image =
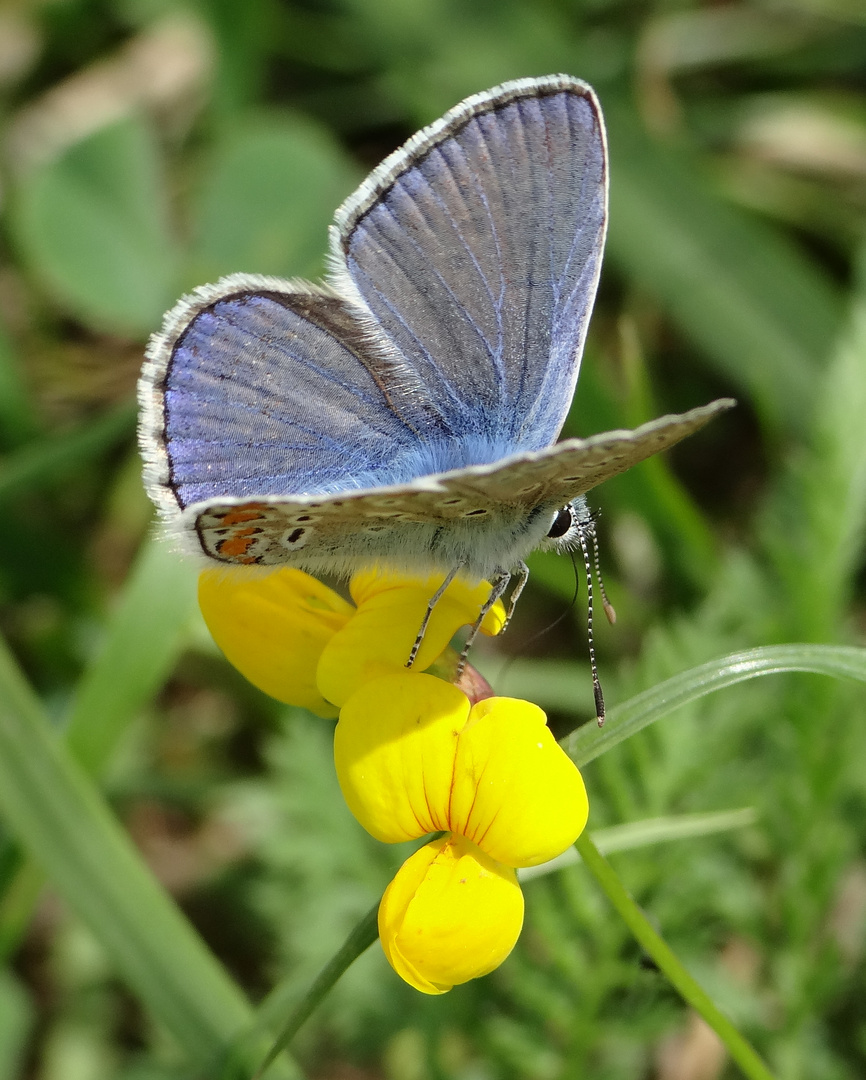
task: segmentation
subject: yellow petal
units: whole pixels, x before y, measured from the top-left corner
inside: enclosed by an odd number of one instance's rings
[[[572,845],[586,824],[589,803],[580,773],[554,740],[541,709],[528,702],[504,698],[488,698],[471,708],[465,695],[454,686],[428,675],[403,672],[369,681],[351,697],[342,710],[335,734],[335,765],[344,796],[352,812],[370,833],[384,842],[398,842],[442,829],[467,837],[495,859],[510,866],[531,866],[550,860]]]
[[[450,829],[471,839],[490,856],[510,866],[532,866],[550,860],[573,844],[585,826],[588,814],[588,800],[580,772],[554,740],[541,709],[527,701],[493,697],[475,704],[458,741],[448,819]]]
[[[350,595],[359,608],[377,595],[397,589],[418,589],[425,594],[425,605],[444,581],[442,575],[433,574],[423,579],[376,567],[355,574],[350,583]],[[489,596],[490,586],[488,582],[481,582],[474,585],[458,577],[449,586],[440,602],[462,609],[466,622],[473,623],[477,617],[480,609]],[[494,635],[499,633],[504,622],[504,606],[498,601],[485,618],[481,628],[485,634]]]
[[[334,752],[337,775],[347,804],[360,823],[375,837],[387,843],[421,837],[430,832],[449,829],[448,812],[457,739],[469,716],[470,706],[467,697],[454,686],[432,676],[404,671],[367,682],[344,704],[335,733]]]
[[[461,837],[443,837],[424,846],[404,863],[383,896],[379,910],[379,931],[383,949],[393,968],[404,980],[425,994],[442,994],[457,985],[493,971],[509,955],[519,936],[523,919],[523,898],[513,870],[495,862],[470,842]]]
[[[323,649],[338,630],[346,624],[354,613],[352,606],[314,578],[296,569],[286,568],[263,575],[225,569],[206,570],[199,576],[199,605],[212,636],[231,664],[256,686],[280,701],[305,707],[323,717],[337,716],[337,709],[321,695],[315,683],[316,668]]]
[[[358,607],[355,617],[326,645],[319,663],[317,681],[321,695],[340,706],[368,679],[403,670],[423,622],[430,600],[442,583],[442,575],[421,579],[373,570],[355,576],[349,587]],[[474,622],[490,592],[490,584],[485,582],[475,586],[457,580],[451,583],[434,608],[412,671],[421,672],[435,662],[460,627]],[[481,625],[485,633],[498,633],[504,623],[504,607],[497,603]]]

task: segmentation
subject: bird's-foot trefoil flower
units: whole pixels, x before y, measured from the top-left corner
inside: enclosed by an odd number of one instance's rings
[[[434,608],[413,668],[405,664],[440,578],[421,580],[375,570],[354,576],[349,587],[354,606],[303,572],[286,568],[263,577],[207,570],[200,578],[200,604],[208,626],[229,660],[259,687],[283,701],[304,706],[325,717],[340,715],[335,734],[335,761],[339,782],[351,811],[371,834],[388,844],[441,833],[403,863],[384,895],[379,912],[380,939],[387,958],[399,975],[422,992],[436,994],[495,969],[514,947],[523,921],[523,900],[514,868],[548,862],[574,842],[586,823],[589,805],[580,773],[554,740],[542,711],[530,702],[494,696],[479,676],[471,696],[437,674],[451,675],[457,666],[442,659],[456,630],[476,619],[491,587],[454,581]],[[504,623],[504,609],[497,603],[482,623],[482,632],[497,633]]]

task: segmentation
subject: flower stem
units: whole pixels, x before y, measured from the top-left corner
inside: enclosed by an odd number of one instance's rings
[[[253,1080],[259,1080],[284,1048],[288,1046],[298,1030],[352,963],[359,956],[378,938],[378,902],[350,933],[343,945],[321,971],[303,998],[289,1014],[270,1050],[254,1075]],[[278,1012],[282,1009],[282,996],[279,986],[260,1007],[259,1016],[260,1023],[264,1026],[274,1021]]]
[[[590,871],[637,940],[682,997],[706,1022],[717,1034],[734,1060],[750,1080],[774,1080],[773,1075],[750,1044],[719,1009],[686,969],[667,944],[654,929],[644,913],[627,891],[622,881],[596,847],[588,833],[584,832],[575,845],[586,867]]]

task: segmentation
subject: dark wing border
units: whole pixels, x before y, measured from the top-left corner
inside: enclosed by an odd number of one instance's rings
[[[591,104],[598,118],[606,162],[608,158],[606,132],[597,95],[589,84],[575,77],[564,74],[524,78],[508,81],[490,89],[470,96],[452,108],[437,120],[420,130],[381,162],[335,212],[334,223],[329,230],[331,246],[331,277],[336,278],[340,294],[358,301],[360,306],[367,307],[352,281],[344,282],[343,275],[347,274],[344,244],[359,220],[393,185],[400,176],[440,143],[452,136],[476,116],[494,111],[516,100],[551,95],[562,92],[573,92],[585,97]]]
[[[330,287],[316,285],[300,279],[285,279],[269,276],[238,273],[224,277],[215,283],[202,285],[183,297],[165,314],[161,329],[150,338],[145,353],[145,360],[137,385],[137,395],[139,408],[138,439],[144,464],[143,479],[147,493],[156,506],[162,519],[169,524],[175,522],[182,510],[172,486],[165,430],[165,380],[178,340],[197,315],[217,302],[240,293],[286,292],[303,296],[321,296],[340,299]]]

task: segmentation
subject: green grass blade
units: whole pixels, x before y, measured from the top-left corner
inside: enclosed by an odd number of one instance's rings
[[[0,448],[5,449],[25,442],[36,435],[39,427],[35,411],[23,372],[23,367],[16,353],[11,340],[4,325],[0,324]]]
[[[97,792],[52,733],[39,704],[4,645],[0,651],[0,811],[33,857],[40,863],[72,910],[89,926],[125,979],[197,1064],[211,1068],[230,1050],[234,1039],[252,1023],[253,1015],[248,1003],[149,872]]]
[[[752,808],[747,807],[735,810],[667,816],[641,820],[594,831],[594,840],[600,852],[605,855],[678,840],[699,838],[745,827],[756,822],[756,814]],[[522,883],[580,862],[582,858],[573,846],[553,860],[543,864],[518,870],[518,877]]]
[[[65,732],[66,742],[79,765],[90,775],[98,775],[135,715],[158,690],[173,667],[183,641],[183,631],[195,606],[195,571],[156,537],[143,545],[112,617],[103,646],[80,679]],[[8,840],[0,849],[0,958],[9,954],[16,946],[28,923],[42,883],[42,874],[23,856],[15,843]]]
[[[7,961],[16,951],[28,929],[45,880],[42,869],[28,857],[14,838],[4,836],[1,851],[4,864],[9,872],[5,874],[0,887],[0,963]]]
[[[15,1080],[25,1074],[24,1062],[26,1056],[28,1039],[35,1024],[34,1008],[24,991],[15,979],[11,970],[0,971],[0,1080]]]
[[[563,740],[563,747],[579,767],[584,765],[675,709],[708,694],[758,676],[791,672],[808,672],[866,682],[866,649],[852,647],[808,644],[791,644],[758,648],[711,661],[674,676],[608,710],[605,726],[600,729],[593,724],[586,724]]]
[[[256,1072],[253,1080],[258,1080],[268,1071],[280,1052],[288,1046],[299,1029],[348,968],[378,937],[378,903],[359,922],[347,937],[343,945],[322,970],[304,996],[291,1010],[283,1023],[278,1036]],[[282,989],[279,984],[265,1000],[259,1010],[261,1028],[276,1026],[287,1005]]]
[[[91,774],[99,771],[131,720],[161,686],[172,669],[182,642],[183,631],[196,608],[196,571],[190,564],[177,555],[164,540],[154,536],[142,548],[113,617],[102,649],[80,680],[66,733],[67,743],[78,762]]]

